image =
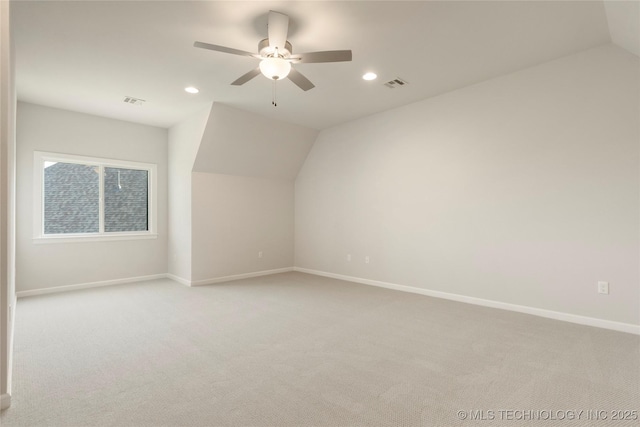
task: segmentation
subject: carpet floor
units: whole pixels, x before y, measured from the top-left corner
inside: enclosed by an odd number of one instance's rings
[[[636,425],[640,403],[640,337],[628,334],[293,272],[189,289],[167,279],[19,299],[15,328],[12,406],[0,414],[1,427],[24,426],[461,426],[521,425],[570,426]]]

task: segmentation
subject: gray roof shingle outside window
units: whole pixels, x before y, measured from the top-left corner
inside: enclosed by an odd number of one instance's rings
[[[99,179],[97,166],[59,162],[44,169],[44,234],[87,233],[97,233],[99,229]],[[140,231],[148,231],[148,171],[105,167],[104,188],[104,226],[105,232]]]
[[[97,167],[85,165],[60,162],[45,168],[44,173],[44,234],[83,233],[97,233],[99,229],[99,177]]]
[[[105,232],[137,231],[148,231],[148,172],[144,170],[139,170],[115,168],[105,168],[104,188],[105,204]]]

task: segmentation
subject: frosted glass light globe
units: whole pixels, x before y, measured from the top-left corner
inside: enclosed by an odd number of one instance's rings
[[[289,61],[284,60],[283,58],[277,57],[271,57],[262,60],[259,66],[261,71],[264,76],[270,79],[275,80],[280,80],[285,78],[289,73],[291,69],[291,65]]]

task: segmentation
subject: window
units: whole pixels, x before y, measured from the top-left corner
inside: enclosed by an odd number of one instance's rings
[[[34,238],[41,240],[74,239],[114,239],[155,237],[155,178],[156,166],[152,164],[129,162],[41,152],[34,152],[35,190]]]

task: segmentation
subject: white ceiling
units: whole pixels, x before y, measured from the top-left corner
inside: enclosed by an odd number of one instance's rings
[[[244,2],[129,1],[119,2],[60,1],[48,2],[18,1],[12,5],[12,24],[16,53],[16,83],[19,100],[168,128],[215,101],[272,118],[317,129],[321,129],[452,90],[612,41],[604,6],[600,1],[413,2],[348,1],[344,2],[294,2],[272,1]],[[193,48],[195,40],[256,52],[259,40],[266,37],[266,16],[270,9],[290,15],[289,38],[295,52],[353,49],[352,63],[300,64],[295,66],[317,86],[305,93],[288,80],[278,83],[278,107],[271,106],[272,83],[260,75],[239,88],[228,83],[258,65],[256,59]],[[382,84],[399,76],[410,83],[406,87],[390,89]],[[148,100],[144,106],[127,105],[122,100],[126,95]],[[380,78],[370,83],[360,78],[365,71],[375,71]],[[189,95],[182,89],[191,84],[201,89],[199,95]]]

